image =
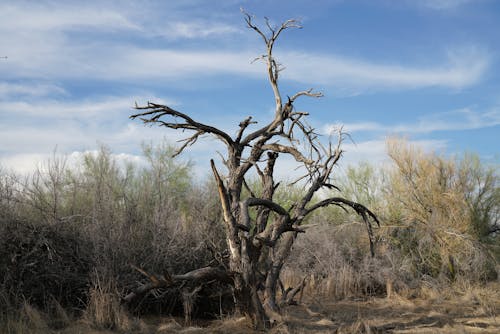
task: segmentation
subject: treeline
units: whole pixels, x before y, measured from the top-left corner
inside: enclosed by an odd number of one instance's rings
[[[173,148],[164,142],[158,146],[144,145],[145,164],[119,164],[107,147],[101,147],[98,153],[84,155],[79,166],[69,166],[65,158],[55,155],[45,166],[28,177],[22,178],[4,170],[0,174],[0,314],[4,328],[13,328],[26,317],[27,310],[38,309],[52,319],[51,326],[64,326],[74,315],[97,327],[124,329],[130,327],[129,315],[155,312],[179,314],[195,312],[198,316],[212,316],[231,310],[231,299],[223,288],[215,283],[199,292],[198,305],[186,305],[186,298],[178,291],[160,291],[125,310],[119,299],[145,279],[138,268],[154,273],[182,273],[207,265],[224,263],[226,251],[220,206],[215,186],[209,177],[203,180],[195,179],[191,164],[172,158]],[[315,293],[335,298],[392,293],[414,293],[422,284],[438,286],[459,281],[478,284],[497,279],[500,256],[500,198],[498,166],[483,165],[475,155],[468,155],[452,159],[419,150],[402,141],[389,141],[388,146],[390,164],[381,168],[365,163],[337,173],[337,185],[344,196],[367,206],[380,217],[382,224],[376,231],[376,255],[371,257],[364,225],[356,218],[338,208],[328,208],[312,216],[305,227],[306,233],[299,236],[282,279],[284,286],[306,279],[309,294]],[[300,195],[301,187],[282,184],[276,195],[285,208],[289,199]]]

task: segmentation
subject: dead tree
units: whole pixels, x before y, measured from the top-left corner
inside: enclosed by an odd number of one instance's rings
[[[318,201],[313,198],[321,188],[337,188],[331,182],[332,170],[342,156],[341,144],[345,134],[339,131],[337,142],[323,145],[315,131],[305,120],[309,113],[295,110],[294,105],[298,98],[309,97],[318,98],[323,95],[310,89],[298,92],[284,99],[278,84],[281,67],[273,55],[274,44],[282,32],[291,28],[301,28],[297,20],[289,20],[274,28],[266,18],[266,28],[262,29],[254,23],[252,16],[243,13],[247,26],[259,34],[266,46],[266,52],[260,58],[267,66],[267,74],[275,99],[275,117],[267,124],[257,127],[251,116],[241,122],[236,135],[232,136],[216,127],[196,121],[188,115],[164,105],[148,102],[146,106],[135,106],[140,113],[132,115],[132,120],[137,118],[148,124],[155,124],[174,130],[191,131],[192,135],[185,139],[176,154],[180,154],[183,150],[192,145],[203,135],[213,135],[225,145],[226,151],[222,160],[228,173],[222,176],[212,159],[211,166],[217,185],[223,212],[227,245],[229,250],[229,262],[227,268],[202,268],[183,275],[165,275],[160,278],[149,275],[151,282],[130,293],[126,298],[128,302],[154,288],[170,286],[180,281],[223,280],[231,284],[237,310],[249,317],[257,328],[268,327],[280,319],[280,307],[283,302],[289,301],[301,287],[278,294],[280,272],[289,254],[294,241],[298,234],[305,231],[300,227],[305,218],[316,210],[331,205],[352,209],[363,218],[372,242],[372,222],[378,223],[376,216],[364,206],[341,197],[333,197]],[[287,210],[272,199],[279,184],[274,179],[275,164],[280,155],[289,155],[305,168],[305,175],[299,179],[305,186],[304,195]],[[253,170],[261,182],[261,194],[255,194],[248,185],[245,177]],[[251,215],[251,209],[257,214]]]

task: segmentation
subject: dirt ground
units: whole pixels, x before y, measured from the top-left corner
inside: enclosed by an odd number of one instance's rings
[[[350,300],[333,302],[326,299],[312,299],[303,305],[289,306],[284,313],[284,322],[270,332],[275,333],[420,333],[500,333],[500,300],[496,298],[499,291],[495,291],[488,296],[471,293],[453,298],[443,298],[438,296],[430,299],[406,299],[396,295],[392,299],[382,298],[372,298],[368,300]],[[212,322],[208,327],[182,327],[174,318],[157,326],[157,333],[255,333],[248,326],[244,319],[233,319]]]
[[[307,333],[368,333],[491,333],[500,333],[500,284],[497,283],[486,288],[476,289],[468,289],[462,293],[434,291],[430,291],[423,295],[404,298],[398,295],[388,298],[355,299],[336,301],[326,298],[310,298],[299,305],[285,307],[283,314],[283,322],[271,330],[271,334],[288,333],[296,334]],[[114,334],[118,333],[145,334],[171,334],[175,333],[192,334],[226,333],[245,334],[257,333],[244,318],[233,317],[211,321],[194,321],[187,326],[182,318],[162,317],[131,319],[129,329],[120,331],[98,330],[80,322],[58,331],[51,330],[39,332],[54,334]]]
[[[318,302],[308,307],[300,306],[290,307],[287,311],[290,316],[286,326],[289,333],[500,333],[500,316],[499,312],[500,304],[486,306],[474,301],[464,302],[459,300],[453,301],[436,301],[432,302],[420,300],[411,301],[403,300],[372,299],[367,301],[343,301],[334,303],[326,302]]]

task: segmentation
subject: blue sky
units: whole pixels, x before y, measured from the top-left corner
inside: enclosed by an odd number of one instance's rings
[[[304,99],[296,104],[297,109],[310,112],[310,123],[327,137],[330,130],[342,124],[355,141],[345,143],[345,164],[363,160],[379,162],[385,158],[384,143],[388,136],[401,135],[425,149],[452,155],[467,151],[477,152],[486,161],[499,163],[500,123],[500,0],[434,0],[232,1],[42,1],[2,0],[0,4],[0,57],[0,79],[0,166],[23,173],[32,170],[55,150],[72,158],[97,148],[99,143],[109,146],[119,159],[139,160],[142,142],[159,142],[164,138],[173,143],[183,135],[163,129],[149,128],[128,119],[136,100],[140,105],[150,101],[165,103],[204,122],[214,124],[234,134],[239,122],[249,115],[262,122],[272,117],[273,97],[265,76],[264,64],[251,61],[263,52],[264,46],[258,35],[245,26],[239,7],[255,15],[257,22],[266,16],[276,24],[290,18],[300,19],[304,29],[286,31],[276,46],[275,55],[286,68],[281,77],[283,95],[291,95],[300,90],[311,88],[325,93],[322,99]],[[197,143],[184,157],[195,161],[198,174],[203,173],[210,158],[221,148],[213,139],[208,138]]]

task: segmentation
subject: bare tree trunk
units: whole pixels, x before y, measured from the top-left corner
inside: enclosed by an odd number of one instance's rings
[[[247,134],[249,126],[255,124],[250,116],[239,124],[239,130],[234,137],[215,127],[195,121],[187,115],[167,106],[148,102],[144,107],[135,106],[143,112],[130,117],[138,117],[145,123],[155,123],[171,129],[193,131],[193,135],[185,139],[176,154],[180,154],[185,148],[195,143],[201,135],[211,134],[225,144],[227,151],[223,161],[227,171],[225,176],[220,175],[212,159],[211,166],[216,183],[222,208],[229,259],[226,276],[217,270],[204,268],[202,272],[194,271],[185,275],[172,276],[172,279],[193,279],[193,272],[197,277],[227,279],[231,281],[237,310],[251,319],[255,327],[261,329],[268,328],[275,322],[280,320],[280,304],[276,297],[281,271],[298,233],[305,232],[300,227],[305,218],[316,210],[329,205],[351,208],[361,216],[366,224],[371,244],[373,239],[370,221],[379,222],[374,214],[364,206],[340,197],[332,197],[314,204],[314,196],[320,188],[339,189],[330,183],[332,170],[343,153],[340,147],[344,135],[340,130],[337,145],[321,143],[315,131],[304,120],[308,113],[294,110],[294,103],[300,96],[321,97],[322,93],[315,93],[310,89],[296,93],[283,102],[278,83],[279,74],[282,68],[273,56],[274,43],[285,29],[301,27],[296,20],[289,20],[277,27],[272,27],[267,18],[265,23],[270,32],[266,35],[254,22],[250,14],[244,13],[247,26],[258,33],[266,44],[266,53],[260,57],[267,64],[267,74],[275,99],[275,116],[270,122]],[[304,195],[287,210],[273,200],[274,193],[279,184],[274,182],[274,165],[280,154],[290,155],[305,168],[306,173],[301,179],[304,185]],[[260,194],[256,194],[246,183],[245,176],[252,169],[260,176],[261,188]],[[141,287],[128,299],[157,287],[156,283]],[[250,213],[251,207],[257,213],[253,219]],[[163,285],[169,280],[155,280]],[[243,196],[244,186],[250,195]],[[297,287],[291,297],[302,287]]]

